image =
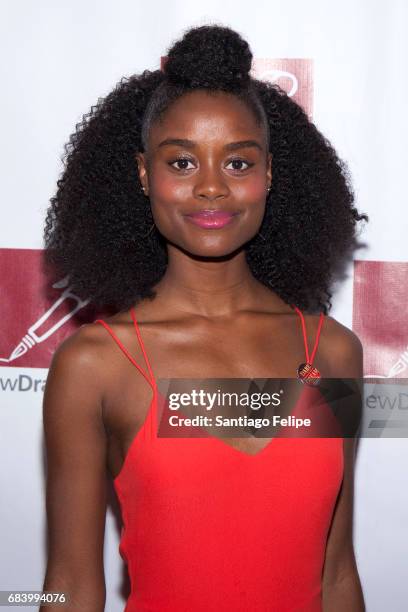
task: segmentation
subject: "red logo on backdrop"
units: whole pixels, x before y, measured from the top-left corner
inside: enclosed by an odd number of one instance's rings
[[[313,110],[313,59],[268,59],[254,58],[251,73],[253,77],[263,81],[269,81],[278,85],[298,104],[304,109],[310,119],[312,118]]]
[[[311,119],[313,110],[313,60],[309,59],[270,59],[254,58],[252,64],[251,75],[260,80],[272,82],[277,84],[302,107]],[[167,60],[167,56],[161,56],[160,68],[162,71]]]
[[[53,283],[44,275],[42,267],[42,250],[26,249],[0,249],[0,261],[2,296],[0,308],[1,322],[0,351],[0,366],[7,366],[48,368],[55,348],[64,338],[84,323],[92,321],[99,316],[94,308],[71,292],[66,280],[60,279]]]
[[[352,328],[357,334],[364,346],[364,373],[365,377],[404,378],[408,377],[408,310],[406,306],[408,295],[408,262],[354,261],[353,319]]]

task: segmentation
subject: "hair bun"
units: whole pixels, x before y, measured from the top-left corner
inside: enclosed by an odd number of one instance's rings
[[[178,41],[172,45],[167,54],[167,60],[164,66],[164,72],[169,81],[173,83],[188,86],[189,88],[198,87],[220,88],[224,85],[230,89],[248,84],[250,80],[249,72],[252,64],[252,53],[248,44],[237,32],[227,27],[211,25],[192,28]]]

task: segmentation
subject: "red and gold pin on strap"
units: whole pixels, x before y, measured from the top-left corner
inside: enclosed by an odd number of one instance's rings
[[[313,366],[309,363],[303,363],[298,366],[297,371],[297,376],[303,383],[308,385],[315,386],[320,383],[321,376],[319,371]]]
[[[315,344],[314,348],[310,357],[309,356],[307,341],[306,327],[303,313],[295,305],[293,307],[299,315],[301,319],[304,342],[306,357],[306,362],[299,365],[297,369],[297,376],[302,383],[312,386],[320,385],[321,375],[318,369],[312,365],[318,345],[319,338],[324,316],[321,311],[320,315]]]

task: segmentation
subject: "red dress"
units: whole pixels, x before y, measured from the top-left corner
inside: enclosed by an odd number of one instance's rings
[[[147,417],[131,444],[120,473],[113,482],[120,503],[123,523],[119,551],[128,568],[131,590],[124,612],[322,612],[321,586],[326,540],[343,475],[343,438],[274,438],[254,456],[241,451],[212,436],[201,438],[157,438],[158,410],[158,391],[133,309],[131,309],[135,330],[147,365],[148,373],[136,362],[108,325],[99,319],[123,351],[151,385],[153,394]],[[292,414],[301,417],[317,388],[305,385]]]

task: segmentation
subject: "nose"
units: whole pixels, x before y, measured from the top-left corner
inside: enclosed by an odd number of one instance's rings
[[[227,197],[229,193],[229,188],[224,177],[221,172],[214,168],[206,167],[208,168],[202,168],[197,179],[194,189],[194,195],[199,198],[212,201],[221,198]]]

